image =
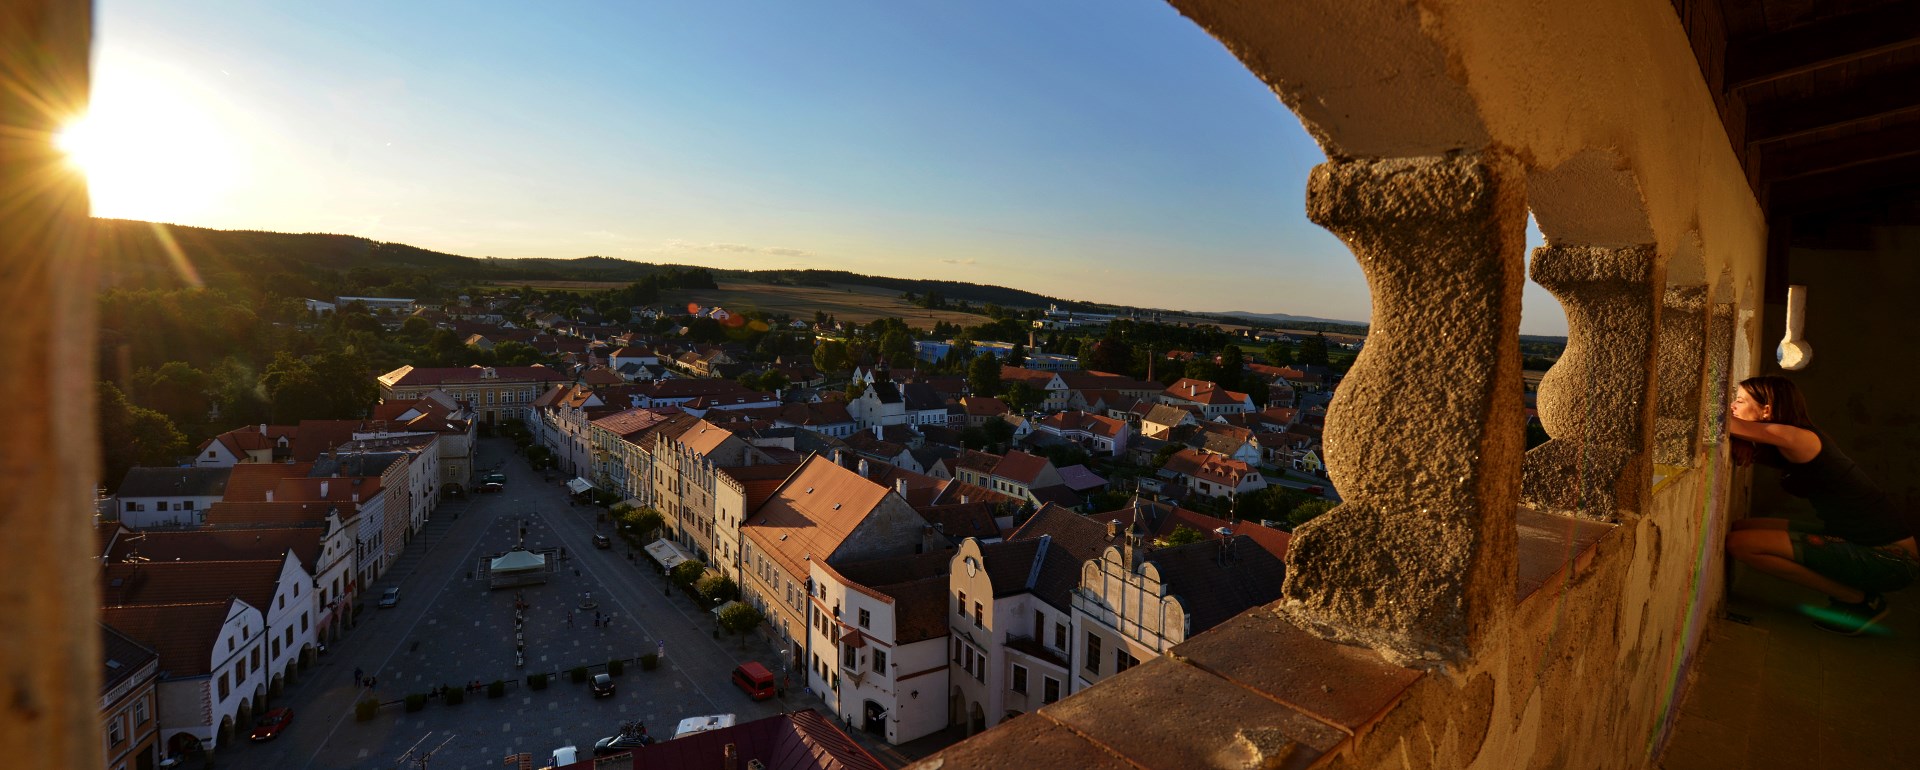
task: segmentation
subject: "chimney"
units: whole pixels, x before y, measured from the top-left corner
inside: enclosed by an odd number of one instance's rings
[[[869,477],[870,466],[869,461],[865,458],[859,458],[856,468],[858,473],[863,478]]]
[[[729,743],[723,747],[723,766],[724,770],[737,770],[738,752],[735,744]]]
[[[319,486],[319,497],[323,499],[328,498],[329,486],[329,482],[326,480],[322,480]]]
[[[1108,522],[1107,529],[1107,536],[1109,540],[1114,540],[1119,538],[1121,533],[1120,523],[1118,519],[1113,519]]]
[[[1197,385],[1192,383],[1189,384],[1190,397],[1197,395]]]
[[[844,453],[842,449],[838,448],[834,448],[831,453],[831,460],[835,465],[844,467]]]
[[[265,502],[274,502],[274,491],[270,489],[265,491]]]
[[[900,478],[895,480],[895,491],[903,498],[907,497],[908,491],[907,483],[905,478]]]

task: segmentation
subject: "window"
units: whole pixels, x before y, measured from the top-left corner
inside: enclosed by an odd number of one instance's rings
[[[303,633],[308,630],[309,624],[308,613],[302,612],[300,619],[300,629]],[[324,594],[322,599],[324,602]]]
[[[1085,650],[1084,658],[1086,671],[1096,675],[1100,674],[1101,638],[1089,630],[1086,635]]]
[[[1045,628],[1044,617],[1042,611],[1036,610],[1034,614],[1033,631],[1032,635],[1036,643],[1040,642],[1043,638]]]
[[[857,665],[856,648],[849,646],[842,649],[842,664],[845,668],[852,669],[857,669]]]
[[[246,662],[244,659],[235,664],[234,672],[236,685],[243,685],[246,681],[247,670],[246,666]]]
[[[1065,624],[1059,623],[1054,624],[1054,636],[1053,647],[1064,652],[1067,648],[1067,629]]]
[[[858,623],[861,628],[870,628],[870,612],[866,609],[860,609],[858,612]]]
[[[1052,677],[1045,677],[1043,685],[1043,704],[1057,702],[1060,698],[1060,682]]]
[[[956,606],[956,612],[964,617],[967,612],[967,607],[966,594],[959,591]]]
[[[978,627],[983,628],[983,608],[980,602],[975,602],[973,606],[973,614],[974,624]]]
[[[276,597],[277,605],[277,609],[285,609],[285,595],[280,596]]]
[[[280,639],[270,639],[271,646],[270,653],[270,657],[278,657],[280,650]]]
[[[134,703],[133,710],[134,718],[136,726],[146,724],[150,717],[150,713],[147,699],[144,696]]]
[[[119,714],[108,721],[108,738],[110,746],[117,746],[125,740],[124,720]]]
[[[223,671],[218,678],[217,688],[219,699],[223,700],[230,696],[230,689],[228,675]]]
[[[250,655],[251,663],[251,670],[257,671],[260,667],[261,661],[261,648],[255,647]]]
[[[1028,692],[1028,670],[1023,666],[1016,664],[1012,666],[1012,691],[1024,694]]]
[[[1115,673],[1122,672],[1138,664],[1138,660],[1135,658],[1124,649],[1117,649],[1115,652],[1116,664]]]
[[[286,629],[284,636],[284,644],[289,648],[291,648],[293,643],[293,629],[290,627]]]

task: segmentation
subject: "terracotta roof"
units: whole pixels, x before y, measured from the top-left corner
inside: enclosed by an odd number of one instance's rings
[[[1128,427],[1124,421],[1106,416],[1077,411],[1064,411],[1047,416],[1040,421],[1039,426],[1052,429],[1057,432],[1079,431],[1111,439],[1120,436]]]
[[[1176,425],[1194,415],[1195,408],[1188,406],[1165,404],[1154,404],[1143,417],[1143,421],[1163,425]]]
[[[227,600],[180,604],[102,607],[99,620],[156,652],[162,679],[176,679],[210,674],[212,653],[233,603]]]
[[[1250,608],[1278,600],[1285,575],[1285,563],[1247,536],[1236,535],[1223,541],[1203,541],[1181,546],[1153,550],[1145,559],[1158,567],[1161,579],[1168,592],[1179,597],[1188,615],[1190,626],[1188,636],[1194,636]]]
[[[588,385],[597,387],[602,386],[617,385],[625,383],[626,379],[619,374],[604,367],[593,367],[580,373],[579,377],[580,381]]]
[[[157,659],[159,653],[135,639],[103,622],[99,624],[101,639],[102,677],[100,691],[104,694],[134,675],[149,662]]]
[[[329,513],[337,512],[343,522],[352,519],[356,513],[352,508],[329,502],[221,502],[209,507],[204,522],[209,525],[275,525],[283,527],[325,522]]]
[[[132,530],[129,530],[116,521],[107,521],[103,520],[94,524],[95,542],[95,548],[94,553],[104,555],[109,553],[122,534],[130,534]]]
[[[1024,505],[1026,501],[986,487],[953,479],[946,482],[941,489],[940,494],[934,499],[933,504],[953,504],[966,502],[1016,506]]]
[[[484,377],[487,368],[476,365],[469,367],[420,368],[404,366],[382,375],[379,379],[390,387],[405,386],[422,386],[487,382],[521,383],[526,382],[564,382],[568,378],[556,370],[543,366],[518,366],[490,367],[496,376],[489,378]]]
[[[1217,455],[1204,453],[1191,449],[1181,449],[1170,457],[1164,468],[1169,471],[1232,487],[1238,487],[1244,477],[1258,472],[1246,463]]]
[[[901,386],[901,394],[908,410],[943,410],[945,406],[945,399],[931,385],[920,382],[912,382]]]
[[[1231,391],[1209,381],[1190,378],[1181,378],[1162,392],[1166,395],[1176,399],[1209,405],[1239,404],[1248,402],[1247,394]]]
[[[299,432],[293,439],[291,445],[292,459],[297,462],[311,462],[327,452],[352,439],[354,433],[362,428],[362,420],[304,420],[300,422]]]
[[[948,538],[955,541],[968,537],[991,539],[1002,537],[1002,533],[994,520],[995,506],[987,502],[935,504],[915,506],[918,513]]]
[[[231,467],[223,502],[266,502],[268,492],[276,487],[281,479],[306,477],[312,470],[313,463],[243,463]]]
[[[108,606],[163,604],[179,604],[225,600],[230,597],[236,597],[259,609],[271,606],[285,558],[275,559],[239,561],[200,561],[113,563],[104,566],[101,578],[101,605]]]
[[[1082,391],[1103,389],[1117,391],[1160,391],[1163,387],[1159,383],[1139,380],[1127,376],[1097,371],[1064,371],[1058,373],[1059,378],[1069,389]]]
[[[949,629],[946,611],[950,580],[944,573],[937,576],[875,587],[894,601],[894,643],[902,645],[948,636]],[[945,552],[931,555],[948,556]]]
[[[816,455],[803,464],[742,528],[742,533],[753,539],[760,549],[779,562],[788,575],[805,577],[808,573],[806,565],[809,559],[830,559],[847,537],[886,497],[888,489]]]
[[[1061,610],[1070,610],[1073,591],[1078,588],[1082,566],[1088,561],[1099,557],[1106,547],[1116,542],[1108,536],[1107,520],[1115,517],[1103,514],[1096,517],[1084,516],[1056,505],[1043,505],[1033,516],[1010,536],[1008,542],[1029,542],[1045,540],[1048,545],[1031,589],[1035,596]],[[1123,527],[1131,524],[1131,517],[1120,523]]]
[[[1047,458],[1016,450],[1010,450],[993,469],[992,475],[1022,484],[1031,485],[1051,464]]]
[[[1034,591],[1040,571],[1035,568],[1035,560],[1044,557],[1046,550],[1051,550],[1050,538],[1041,537],[1032,539],[981,544],[982,566],[988,577],[995,599]]]
[[[230,472],[230,468],[168,468],[136,467],[129,469],[118,490],[118,497],[195,496],[219,496],[224,494]]]
[[[730,396],[767,395],[747,388],[734,380],[726,379],[684,378],[674,378],[640,386],[640,390],[653,399],[693,398],[700,396]]]
[[[382,480],[376,476],[344,476],[290,479],[281,479],[274,489],[274,502],[331,502],[345,509],[369,500],[382,491]]]
[[[766,770],[886,770],[882,765],[842,731],[832,719],[811,709],[785,713],[724,729],[706,731],[648,745],[631,752],[631,768],[673,768],[677,770],[743,770],[756,761]],[[588,770],[596,766],[596,760],[590,758],[565,766],[563,770]],[[726,746],[733,746],[736,756],[731,766],[724,759]]]
[[[960,400],[965,408],[967,414],[971,416],[996,416],[1011,412],[1010,407],[998,398],[987,396],[966,396]]]
[[[700,420],[690,425],[678,436],[678,440],[691,451],[698,455],[705,456],[717,450],[729,439],[734,437],[733,433],[704,420]]]
[[[164,530],[147,530],[132,538],[121,538],[108,553],[109,562],[121,562],[135,555],[150,562],[243,561],[277,559],[290,550],[310,572],[316,569],[323,546],[324,532],[316,527]]]
[[[742,485],[745,499],[742,521],[751,516],[778,490],[782,483],[800,467],[799,463],[777,464],[719,468],[720,473]]]
[[[655,409],[636,408],[622,411],[593,420],[593,426],[607,430],[623,438],[638,434],[668,418],[671,414],[677,414],[679,410],[671,408]]]
[[[1008,382],[1019,381],[1024,381],[1036,387],[1043,387],[1054,380],[1057,375],[1052,372],[1002,365],[1001,370],[1001,379]]]
[[[999,455],[977,450],[963,450],[960,455],[949,462],[950,467],[957,469],[964,468],[990,474],[1003,458]]]
[[[1230,456],[1253,439],[1252,431],[1248,428],[1215,422],[1204,422],[1200,424],[1198,448],[1217,455]]]
[[[944,480],[889,464],[880,464],[876,466],[870,462],[867,476],[873,482],[896,492],[900,491],[901,483],[905,485],[906,493],[900,496],[911,506],[917,509],[923,505],[931,505],[945,484]]]

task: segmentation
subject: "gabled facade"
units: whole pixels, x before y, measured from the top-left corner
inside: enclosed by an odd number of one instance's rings
[[[904,559],[937,567],[936,573],[917,578],[912,568],[900,569],[886,560],[847,567],[856,577],[847,576],[822,561],[809,562],[810,578],[818,592],[813,602],[817,622],[809,627],[809,647],[819,651],[822,666],[808,670],[809,686],[844,723],[896,745],[928,735],[947,725],[946,705],[940,695],[948,687],[945,554],[933,553]],[[910,578],[872,586],[862,573]]]

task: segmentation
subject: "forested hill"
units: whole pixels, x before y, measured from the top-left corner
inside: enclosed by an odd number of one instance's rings
[[[264,282],[284,296],[332,296],[334,292],[372,291],[381,285],[408,296],[431,296],[434,289],[450,290],[471,283],[527,281],[632,282],[674,267],[698,266],[648,263],[598,256],[569,259],[467,257],[349,235],[229,231],[127,220],[96,219],[96,240],[105,288],[176,288],[196,283],[227,287],[258,287]],[[786,270],[746,271],[714,270],[720,279],[783,285],[820,286],[831,284],[870,286],[919,295],[935,293],[946,299],[1024,307],[1043,307],[1053,302],[1074,310],[1092,306],[1010,288],[949,281],[879,277],[832,270]],[[356,280],[339,280],[357,270]]]

